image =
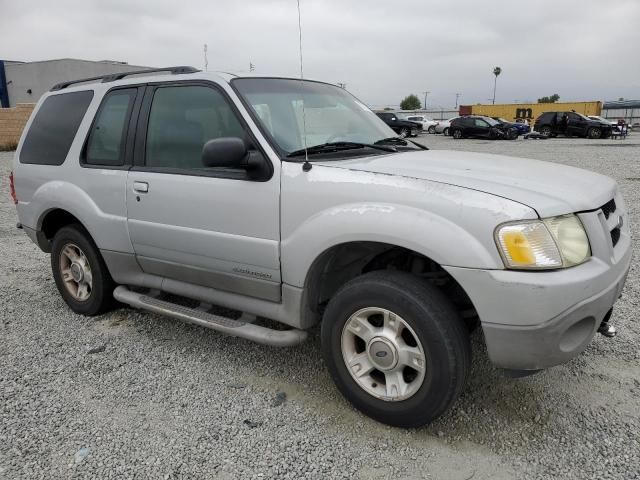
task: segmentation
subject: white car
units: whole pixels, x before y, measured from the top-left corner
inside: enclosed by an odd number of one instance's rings
[[[435,133],[435,129],[438,124],[438,121],[429,118],[423,115],[409,115],[409,116],[402,117],[407,120],[416,122],[421,124],[423,128],[423,133],[427,132],[432,134]]]
[[[449,131],[450,123],[454,120],[460,117],[454,117],[450,119],[438,121],[438,123],[435,127],[435,133],[441,133],[445,135],[449,135]]]

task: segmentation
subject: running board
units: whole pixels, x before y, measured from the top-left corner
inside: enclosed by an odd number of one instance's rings
[[[298,345],[306,340],[307,332],[299,329],[275,330],[245,322],[216,315],[197,309],[182,306],[147,295],[134,292],[123,286],[118,286],[113,293],[115,299],[130,306],[177,319],[211,329],[233,336],[244,338],[258,343],[272,346],[283,347]]]

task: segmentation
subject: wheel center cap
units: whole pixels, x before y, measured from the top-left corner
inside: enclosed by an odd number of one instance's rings
[[[71,275],[74,281],[79,283],[83,280],[84,276],[83,268],[77,263],[73,263],[70,267],[70,269]]]
[[[382,337],[375,337],[370,342],[367,349],[370,360],[379,370],[388,370],[394,368],[397,363],[398,357],[397,350],[393,343],[387,339]]]

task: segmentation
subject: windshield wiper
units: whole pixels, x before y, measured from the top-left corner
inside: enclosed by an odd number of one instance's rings
[[[361,148],[370,148],[390,152],[396,152],[396,148],[374,144],[370,144],[355,142],[338,141],[336,142],[332,142],[316,145],[303,149],[296,150],[288,154],[287,157],[293,157],[304,156],[305,154],[310,155],[322,153],[328,153]]]
[[[427,150],[429,149],[425,146],[412,140],[408,140],[398,137],[388,137],[374,142],[375,145],[390,144],[405,146],[409,146],[409,142],[410,143],[418,147],[423,150]]]
[[[389,138],[384,138],[373,143],[376,145],[387,144],[395,144],[405,146],[409,145],[407,141],[399,137],[387,137]]]

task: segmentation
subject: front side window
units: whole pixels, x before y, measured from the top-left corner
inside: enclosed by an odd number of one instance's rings
[[[485,120],[481,119],[474,119],[475,125],[477,127],[482,128],[486,128],[489,126],[487,122]]]
[[[155,91],[149,115],[146,143],[146,154],[145,165],[151,167],[196,170],[212,170],[202,164],[202,151],[204,144],[210,140],[223,137],[232,137],[247,138],[244,129],[227,101],[220,92],[212,88],[204,86],[189,85],[161,87]],[[269,113],[263,111],[263,116]]]
[[[124,147],[129,116],[137,92],[134,88],[113,91],[106,96],[99,111],[89,136],[85,160],[87,164],[94,165],[119,166],[124,164]]]
[[[382,113],[376,114],[343,89],[329,84],[291,79],[255,78],[237,78],[232,81],[232,85],[253,111],[262,128],[268,135],[281,154],[285,155],[303,148],[334,142],[355,142],[369,144],[394,136],[394,132],[382,121],[380,117],[393,121],[396,117],[394,113]]]

